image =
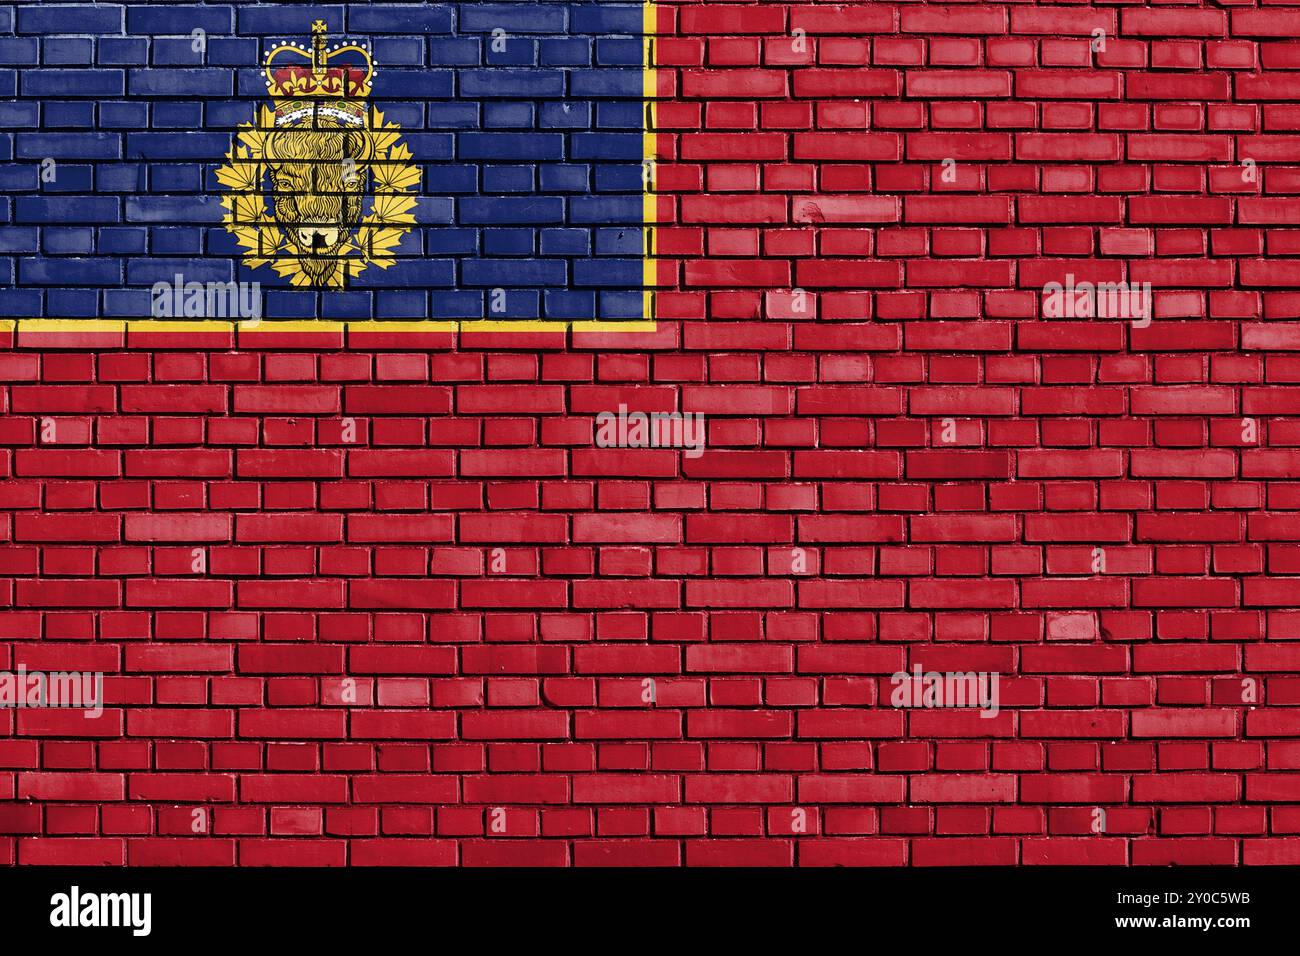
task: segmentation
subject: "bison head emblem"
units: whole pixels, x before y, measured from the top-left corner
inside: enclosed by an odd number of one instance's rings
[[[332,126],[326,121],[320,121],[311,128],[284,127],[272,131],[266,141],[266,164],[270,176],[274,217],[288,242],[288,252],[294,255],[313,286],[327,286],[344,266],[344,252],[361,219],[364,194],[368,177],[370,141],[364,130]]]

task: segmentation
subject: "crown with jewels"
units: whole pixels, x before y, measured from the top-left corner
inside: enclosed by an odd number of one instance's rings
[[[342,43],[327,44],[325,21],[318,20],[313,23],[310,47],[288,42],[279,43],[267,55],[264,70],[267,88],[275,108],[275,127],[292,126],[313,116],[331,118],[344,125],[365,127],[367,108],[364,100],[369,96],[375,71],[368,44]]]

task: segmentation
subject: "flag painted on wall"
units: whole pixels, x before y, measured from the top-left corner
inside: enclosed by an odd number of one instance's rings
[[[371,324],[417,329],[653,329],[654,136],[653,5],[627,2],[278,5],[122,4],[31,5],[15,7],[0,46],[0,73],[16,95],[0,109],[12,154],[2,176],[14,205],[1,241],[12,270],[0,287],[0,318],[46,327],[109,329],[124,322],[159,330],[192,328],[192,322]]]

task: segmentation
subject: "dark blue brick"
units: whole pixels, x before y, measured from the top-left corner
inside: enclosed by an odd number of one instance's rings
[[[540,231],[540,253],[545,256],[578,256],[585,257],[591,255],[591,233],[585,229],[545,228]]]
[[[47,38],[42,41],[43,63],[48,66],[55,65],[91,65],[94,61],[94,41],[89,38],[80,37],[72,38]]]
[[[188,4],[165,3],[167,4],[133,5],[127,9],[126,26],[127,33],[157,36],[189,36],[195,30],[202,30],[208,34],[229,34],[234,24],[232,7],[219,5],[203,6]]]
[[[485,51],[484,61],[491,67],[508,66],[536,66],[538,61],[538,49],[534,40],[526,37],[516,37],[510,38],[499,37],[483,39]]]
[[[607,101],[597,103],[597,128],[604,130],[643,130],[645,120],[643,106],[640,101]]]
[[[463,70],[459,76],[460,95],[471,97],[558,97],[564,94],[565,76],[562,71],[547,69],[511,69],[496,70]]]
[[[618,192],[634,192],[640,194],[643,190],[643,181],[644,171],[641,162],[635,165],[602,163],[595,166],[595,188],[597,193]]]
[[[142,228],[118,227],[99,229],[98,250],[101,254],[112,255],[133,255],[146,253],[148,231]]]
[[[133,96],[228,96],[232,94],[233,85],[230,71],[222,69],[131,69],[129,73],[129,93]]]
[[[202,125],[202,105],[192,101],[161,101],[153,104],[152,123],[154,128],[196,129]]]
[[[596,297],[594,292],[578,290],[548,290],[544,295],[544,317],[548,319],[565,320],[596,318]]]
[[[592,42],[587,38],[575,37],[573,38],[545,38],[539,41],[539,63],[544,66],[587,66],[592,62]]]
[[[147,125],[148,113],[148,105],[143,102],[111,102],[99,104],[100,124],[102,128],[111,129],[138,129]]]
[[[86,258],[57,258],[36,257],[19,259],[18,277],[19,285],[56,285],[60,286],[81,285],[116,285],[120,283],[122,269],[119,260],[104,257]]]
[[[4,255],[25,254],[35,254],[38,250],[38,230],[33,227],[0,226],[0,254]]]
[[[423,196],[414,211],[417,223],[424,225],[440,225],[449,224],[454,221],[454,207],[455,201],[449,198],[433,196]]]
[[[356,287],[419,288],[450,288],[455,286],[455,263],[446,259],[421,259],[399,260],[398,264],[386,270],[371,268],[364,271],[354,280]]]
[[[572,97],[625,97],[639,99],[643,94],[644,75],[641,69],[634,70],[609,68],[571,70],[569,74],[569,92]]]
[[[596,62],[601,66],[642,66],[644,62],[644,51],[643,42],[639,39],[623,39],[605,38],[597,41],[596,48]]]
[[[425,293],[410,290],[382,291],[374,292],[375,300],[375,318],[380,320],[410,318],[425,318],[428,311],[428,299]],[[433,294],[435,299],[449,295],[446,291]]]
[[[427,123],[430,128],[453,129],[473,129],[479,127],[479,106],[472,102],[455,102],[451,103],[430,103],[427,112]]]
[[[443,291],[433,293],[428,308],[429,317],[435,319],[466,319],[482,317],[484,309],[483,293],[463,291]],[[384,308],[384,296],[389,293],[380,293],[379,313],[381,317],[399,317],[401,313]],[[416,314],[422,316],[423,312]]]
[[[89,165],[81,165],[64,163],[57,165],[55,178],[47,182],[42,181],[41,187],[45,192],[58,193],[81,193],[93,191],[94,185],[94,168]]]
[[[113,165],[99,165],[97,172],[97,187],[100,192],[117,192],[128,193],[145,191],[147,184],[147,170],[143,164],[115,164]]]
[[[218,254],[217,248],[218,244],[224,241],[233,241],[231,236],[222,226],[207,224],[203,226],[206,248],[210,254]],[[233,252],[234,246],[223,247],[223,252]],[[143,229],[148,232],[150,228],[144,225]]]
[[[207,46],[207,61],[209,65],[222,66],[261,67],[260,45],[257,40],[249,38],[232,38],[210,37]]]
[[[53,255],[91,255],[94,251],[93,229],[87,225],[82,227],[45,227],[42,236],[42,252]]]
[[[202,232],[199,228],[185,227],[165,227],[156,229],[152,233],[151,253],[158,255],[199,255],[202,251]]]
[[[642,291],[614,291],[604,290],[599,293],[600,311],[599,318],[611,320],[640,320],[653,317],[645,315],[645,303]]]
[[[436,66],[473,66],[480,64],[481,46],[477,38],[435,38],[428,40],[428,64]]]
[[[50,3],[36,6],[22,6],[18,8],[17,32],[27,34],[117,34],[121,32],[123,21],[123,7],[111,5],[67,5]]]
[[[535,234],[532,230],[516,229],[485,229],[483,236],[484,254],[491,256],[531,255],[536,252],[536,243]]]
[[[317,302],[317,294],[313,292],[279,289],[270,289],[265,292],[263,307],[265,317],[273,319],[291,319],[314,318]]]
[[[321,317],[328,320],[344,320],[369,319],[372,314],[374,293],[358,291],[340,291],[321,296]]]
[[[224,213],[219,197],[214,195],[196,196],[133,196],[126,199],[126,221],[134,223],[184,222],[205,223],[216,223],[222,220]]]
[[[431,255],[472,255],[478,251],[478,231],[473,229],[432,229],[427,232],[425,244],[426,252]]]
[[[95,317],[98,313],[98,291],[91,289],[52,289],[47,293],[46,310],[48,316],[70,318],[86,318]]]
[[[207,103],[204,108],[208,128],[226,128],[233,129],[243,123],[252,121],[255,113],[250,102],[241,100],[226,102],[217,101]]]
[[[642,35],[644,31],[644,5],[639,3],[631,4],[598,3],[600,4],[576,4],[570,8],[570,30],[575,33],[599,35],[619,34]]]
[[[407,233],[402,237],[395,250],[394,255],[399,259],[418,259],[424,257],[423,242],[423,229],[418,229]]]
[[[153,41],[152,63],[155,67],[178,66],[201,66],[205,61],[205,53],[202,49],[198,50],[194,49],[195,44],[189,36],[181,38],[158,38]]]
[[[242,5],[237,8],[236,32],[240,35],[273,35],[278,38],[302,39],[310,36],[311,24],[318,19],[326,21],[328,33],[336,36],[344,32],[343,6],[299,6],[295,4],[273,6],[250,6]]]
[[[457,135],[458,157],[463,160],[533,160],[562,159],[564,154],[564,138],[562,134],[542,133],[485,133],[468,132]]]
[[[598,256],[641,256],[644,248],[644,237],[642,228],[630,226],[619,229],[613,228],[603,228],[595,230],[596,252]]]
[[[73,96],[104,97],[123,96],[125,91],[125,79],[123,71],[115,69],[41,69],[23,73],[21,82],[22,92],[24,96]]]
[[[523,102],[502,101],[484,103],[482,124],[485,128],[502,129],[531,129],[535,127],[533,103]]]
[[[37,126],[39,118],[39,105],[35,102],[14,102],[12,103],[0,103],[0,127],[7,128],[25,128]]]
[[[483,188],[485,192],[493,193],[508,192],[532,192],[534,188],[535,166],[484,166],[483,171]]]
[[[500,28],[510,33],[559,33],[565,31],[566,9],[558,5],[528,2],[503,4],[462,4],[459,8],[459,28],[465,32],[482,32],[489,33],[494,29]]]
[[[555,101],[540,104],[540,127],[545,128],[568,129],[589,129],[591,124],[591,104],[582,102]]]
[[[44,122],[46,127],[91,129],[95,124],[94,119],[96,104],[89,101],[57,101],[49,100],[44,103]]]
[[[455,139],[451,134],[443,133],[412,133],[403,135],[403,139],[412,151],[414,156],[423,161],[449,160],[453,158]]]
[[[424,174],[425,192],[436,194],[457,194],[477,191],[478,168],[474,166],[454,165],[434,165],[425,167]]]
[[[195,192],[201,190],[203,171],[198,164],[178,165],[154,165],[150,170],[149,185],[152,190],[167,192]]]
[[[565,262],[546,259],[481,259],[466,260],[462,267],[462,277],[465,284],[471,286],[495,287],[542,286],[562,286],[567,284],[567,270]]]
[[[640,133],[579,133],[571,135],[571,158],[576,160],[639,161],[644,157],[644,139]]]
[[[212,256],[238,258],[243,254],[235,240],[223,227],[209,227],[207,234],[207,253]],[[264,274],[266,270],[258,270],[258,274],[252,278],[260,278],[264,284],[274,282],[274,279]]]
[[[418,91],[421,96],[434,99],[452,98],[455,81],[453,70],[447,69],[395,68],[385,69],[380,65],[375,94],[371,97],[382,107],[384,97],[412,93]],[[264,80],[258,72],[252,76],[261,83],[261,90],[252,95],[265,96]]]
[[[98,63],[102,66],[118,66],[145,65],[148,61],[148,40],[143,37],[100,37],[98,41]]]
[[[550,196],[531,196],[527,197],[465,197],[458,200],[460,222],[470,224],[508,224],[531,223],[564,223],[565,202],[562,198]]]
[[[0,65],[36,65],[39,58],[39,44],[37,39],[24,37],[0,37]]]
[[[17,223],[33,223],[37,224],[54,223],[114,223],[119,221],[119,202],[115,197],[92,196],[33,196],[16,198],[15,219]]]
[[[152,295],[149,289],[110,289],[104,291],[104,314],[110,317],[131,318],[150,317],[152,313]]]
[[[532,319],[540,317],[540,295],[534,290],[513,288],[505,290],[505,295],[499,298],[489,294],[489,311],[485,318],[498,320],[521,319]]]
[[[540,166],[540,185],[543,192],[585,192],[589,189],[590,167],[586,165],[557,165]]]
[[[235,277],[232,262],[206,258],[134,258],[127,261],[127,283],[134,285],[151,285],[159,281],[172,282],[177,274],[182,275],[185,282],[221,282],[230,281]]]
[[[586,223],[617,224],[640,223],[644,215],[643,200],[640,195],[630,196],[610,195],[606,196],[575,196],[569,199],[570,223]]]
[[[396,123],[405,131],[417,131],[424,127],[423,115],[424,111],[422,105],[417,103],[403,102],[386,103],[381,108],[385,121],[392,123]]]
[[[230,146],[230,136],[226,134],[188,131],[162,133],[127,133],[127,158],[140,159],[180,159],[211,160],[223,156]]]
[[[42,297],[41,291],[32,289],[10,289],[0,288],[0,314],[17,317],[38,317],[43,314]]]
[[[377,38],[372,44],[373,55],[376,63],[386,65],[420,66],[424,64],[425,44],[420,38]]]
[[[643,261],[639,259],[576,259],[572,261],[573,273],[573,285],[581,287],[626,287],[643,281]]]
[[[348,13],[348,30],[355,33],[385,33],[446,34],[452,31],[452,9],[448,6],[422,6],[414,3],[405,5],[387,4],[352,5]]]

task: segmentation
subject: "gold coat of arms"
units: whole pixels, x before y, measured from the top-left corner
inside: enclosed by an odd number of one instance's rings
[[[400,136],[400,127],[367,102],[376,70],[367,44],[328,43],[324,21],[314,22],[310,46],[282,42],[269,51],[263,68],[270,104],[260,106],[255,121],[241,125],[226,161],[215,173],[218,181],[227,191],[223,198],[225,228],[233,235],[250,269],[268,265],[298,288],[337,289],[372,265],[385,270],[396,262],[394,250],[413,225],[420,174]]]

